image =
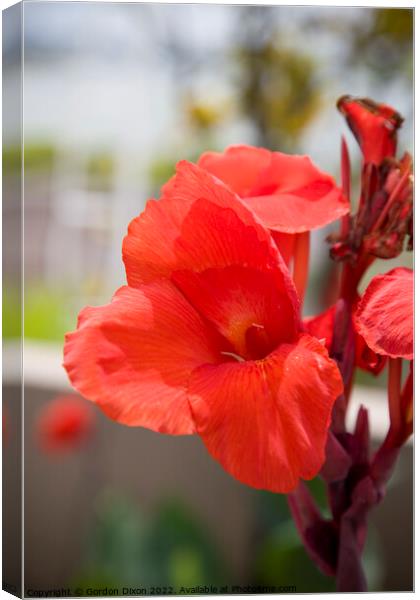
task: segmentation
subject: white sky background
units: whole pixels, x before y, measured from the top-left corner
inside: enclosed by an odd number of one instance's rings
[[[235,44],[242,7],[209,5],[167,5],[60,3],[25,3],[25,137],[59,140],[62,145],[85,149],[105,146],[146,158],[179,143],[182,126],[176,102],[176,90],[168,57],[162,45],[170,36],[182,43],[189,60],[193,59],[192,79],[205,98],[230,96],[229,74],[223,58]],[[343,73],[337,56],[347,51],[340,34],[320,35],[317,30],[303,33],[300,24],[310,16],[317,16],[343,24],[368,19],[371,10],[362,8],[276,7],[274,14],[281,26],[282,42],[314,56],[319,62],[320,73],[329,85],[324,90],[325,108],[307,131],[302,141],[302,147],[325,169],[336,167],[339,135],[347,130],[335,107],[335,98],[344,93],[374,97],[393,105],[403,114],[411,114],[412,99],[398,82],[381,90],[366,70],[360,69]],[[220,146],[231,143],[252,142],[252,131],[248,125],[237,120],[220,131]],[[209,56],[214,57],[214,67],[205,63]]]

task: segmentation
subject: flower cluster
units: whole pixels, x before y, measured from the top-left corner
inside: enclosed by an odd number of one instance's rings
[[[395,257],[412,237],[412,181],[410,156],[396,159],[396,133],[403,120],[391,107],[344,96],[338,103],[360,145],[363,155],[361,197],[356,215],[350,215],[350,165],[345,141],[342,146],[342,179],[340,188],[331,176],[317,168],[307,156],[293,156],[248,146],[233,146],[221,153],[205,152],[196,163],[178,162],[175,175],[163,186],[160,200],[149,200],[143,213],[130,223],[122,248],[128,284],[117,291],[109,305],[85,308],[80,314],[77,329],[66,336],[63,362],[73,386],[112,419],[126,425],[145,427],[165,434],[199,435],[212,457],[230,474],[249,486],[289,494],[291,510],[307,550],[323,571],[337,577],[341,589],[363,588],[360,560],[365,538],[367,510],[378,502],[399,448],[412,431],[412,369],[406,383],[401,388],[401,359],[413,359],[412,318],[412,271],[400,268],[373,279],[361,299],[357,289],[360,279],[375,259]],[[345,418],[356,366],[378,373],[389,360],[391,432],[374,458],[370,458],[367,411],[361,407],[355,432],[347,432]],[[307,283],[311,231],[340,219],[341,231],[330,238],[332,258],[343,264],[339,301],[322,314],[303,320],[301,310]],[[328,486],[332,518],[322,518],[302,480],[310,480],[320,473]],[[351,555],[353,568],[342,566]]]
[[[338,102],[338,108],[345,116],[362,150],[364,163],[362,172],[360,201],[357,213],[349,222],[340,235],[332,238],[333,244],[330,255],[336,260],[357,262],[370,257],[391,258],[398,256],[402,250],[407,235],[408,237],[408,248],[412,250],[413,204],[412,159],[406,152],[400,160],[396,159],[397,132],[404,119],[392,108],[383,104],[377,104],[367,99],[353,99],[345,95]],[[350,169],[346,147],[343,145],[343,167],[348,196],[350,196]]]

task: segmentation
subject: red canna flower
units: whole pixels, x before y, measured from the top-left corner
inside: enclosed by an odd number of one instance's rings
[[[403,123],[403,119],[399,113],[389,105],[376,103],[368,98],[355,98],[347,95],[340,98],[337,103],[337,107],[346,118],[348,124],[360,146],[366,163],[373,163],[379,166],[383,160],[395,156],[397,144],[397,131]]]
[[[228,185],[257,215],[272,232],[287,264],[294,251],[295,236],[289,234],[303,233],[328,224],[349,212],[349,203],[330,175],[319,170],[307,156],[290,155],[250,146],[239,145],[228,147],[223,153],[207,152],[200,157],[198,164]]]
[[[48,452],[64,451],[77,447],[82,442],[89,438],[92,432],[94,423],[94,416],[91,407],[82,399],[74,395],[58,396],[46,405],[39,414],[37,426],[38,438],[42,448]]]
[[[196,165],[181,161],[177,167],[177,174],[164,189],[160,201],[149,200],[145,211],[131,222],[123,247],[128,286],[119,289],[110,304],[96,308],[87,307],[81,312],[77,330],[67,335],[63,361],[73,384],[85,397],[97,403],[110,418],[130,426],[142,426],[162,433],[177,434],[199,434],[211,455],[234,477],[251,486],[279,492],[289,492],[301,479],[313,478],[322,466],[332,405],[343,388],[338,369],[321,343],[301,330],[298,299],[288,271],[269,233],[237,196],[220,181]]]
[[[400,267],[392,270],[385,274],[374,277],[367,288],[358,306],[355,318],[356,327],[365,340],[368,346],[376,353],[393,358],[403,358],[413,360],[413,270]]]

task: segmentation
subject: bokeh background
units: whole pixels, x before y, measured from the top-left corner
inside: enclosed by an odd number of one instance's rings
[[[160,187],[173,172],[176,161],[185,158],[193,160],[205,149],[221,150],[231,143],[249,143],[283,151],[309,154],[320,167],[338,177],[340,136],[345,134],[351,148],[356,201],[360,159],[358,150],[334,104],[342,93],[369,97],[395,106],[405,117],[399,148],[412,151],[413,105],[413,11],[402,9],[125,4],[31,2],[24,5],[24,59],[25,353],[25,567],[27,587],[48,589],[68,586],[118,587],[221,585],[295,585],[298,591],[333,591],[333,582],[320,574],[305,555],[291,522],[284,497],[252,490],[233,480],[209,457],[198,438],[172,437],[120,426],[94,410],[94,428],[88,439],[65,452],[45,452],[39,442],[37,422],[51,399],[70,390],[61,363],[64,332],[73,329],[81,307],[105,303],[125,280],[120,247],[128,222],[142,210],[147,198],[158,196]],[[384,504],[374,513],[365,560],[371,590],[411,590],[412,582],[412,452],[409,446],[402,456]],[[6,358],[13,355],[20,331],[19,290],[19,255],[11,246],[3,251],[5,284],[8,290],[3,302],[3,330]],[[312,234],[311,274],[305,313],[310,314],[328,305],[327,281],[335,279],[323,230]],[[352,415],[361,401],[370,406],[375,441],[387,430],[385,379],[366,375],[358,378]],[[16,188],[20,167],[19,141],[5,121],[3,161],[5,197]],[[14,85],[20,76],[14,28],[4,31],[4,85]],[[6,397],[19,401],[18,371],[5,370]],[[4,227],[15,227],[20,216],[19,203],[4,201]],[[398,264],[411,265],[411,257],[405,254],[396,261],[378,261],[375,271],[385,271]],[[316,479],[310,486],[322,502],[322,487]]]

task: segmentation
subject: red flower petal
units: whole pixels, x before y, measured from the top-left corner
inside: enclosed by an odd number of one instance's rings
[[[317,316],[304,318],[304,328],[306,332],[324,342],[327,349],[330,351],[333,339],[334,322],[336,309],[335,304]],[[386,359],[372,350],[366,343],[363,337],[355,330],[355,362],[356,366],[365,371],[377,375],[381,373],[386,363]],[[353,323],[354,321],[354,311],[353,313]]]
[[[220,353],[215,337],[182,295],[168,282],[160,281],[137,289],[125,287],[118,291],[110,304],[98,308],[85,307],[80,316],[78,330],[67,335],[64,353],[64,364],[73,385],[83,396],[97,403],[109,417],[126,425],[146,427],[156,431],[175,434],[192,434],[195,429],[185,391],[188,379],[193,369],[200,365],[220,361]]]
[[[322,340],[328,350],[331,348],[333,338],[334,322],[336,310],[336,306],[335,304],[330,307],[318,315],[305,318],[303,322],[305,331],[320,340]]]
[[[163,277],[168,278],[173,271],[186,269],[199,272],[207,268],[217,268],[234,265],[242,265],[275,272],[287,282],[289,297],[297,297],[287,269],[270,234],[233,192],[207,172],[188,162],[183,161],[177,165],[177,174],[164,186],[161,201],[149,201],[144,212],[132,221],[123,244],[123,255],[129,285],[134,286]]]
[[[356,326],[370,348],[379,354],[388,356],[392,358],[402,357],[411,360],[413,355],[413,271],[406,268],[396,268],[383,275],[379,275],[373,278],[365,292],[358,306],[355,318]]]
[[[199,159],[197,164],[202,168],[214,175],[226,184],[237,194],[241,197],[248,197],[260,178],[261,173],[270,166],[272,153],[268,150],[261,148],[244,145],[235,145],[227,148],[223,153],[213,152],[205,152]]]
[[[314,339],[303,334],[295,344],[283,344],[264,360],[239,363],[232,362],[217,366],[204,366],[193,373],[189,386],[189,397],[197,429],[211,455],[232,475],[244,483],[255,487],[283,493],[289,492],[296,487],[299,478],[312,479],[321,467],[325,457],[325,444],[333,403],[342,391],[342,381],[336,364],[328,358],[325,348]]]
[[[331,188],[319,201],[311,201],[300,196],[298,192],[285,193],[281,192],[268,196],[262,196],[245,199],[246,204],[255,211],[265,224],[271,229],[288,233],[299,233],[322,227],[338,219],[349,212],[348,204],[339,200],[340,196],[336,189]]]
[[[245,359],[253,359],[265,357],[283,341],[291,342],[296,338],[297,330],[294,307],[289,298],[285,286],[281,287],[271,273],[245,267],[232,266],[219,269],[207,269],[201,273],[194,273],[190,271],[177,271],[172,276],[172,280],[190,302],[205,319],[215,325],[221,335],[230,342],[233,352]]]
[[[385,157],[395,157],[397,142],[397,131],[401,126],[403,119],[396,110],[386,104],[378,104],[367,98],[353,98],[350,96],[344,96],[339,99],[337,104],[338,108],[345,116],[348,124],[361,148],[365,161],[379,165]]]
[[[295,249],[296,234],[289,234],[271,230],[272,236],[287,266],[289,266]]]
[[[307,156],[290,155],[247,146],[232,146],[223,153],[206,153],[199,159],[198,164],[222,180],[241,196],[246,203],[262,220],[266,226],[274,230],[287,233],[299,233],[323,226],[341,217],[349,212],[349,204],[331,176],[319,170]]]
[[[355,350],[356,356],[355,358],[356,366],[365,371],[373,374],[374,375],[379,375],[383,370],[387,362],[386,357],[372,350],[367,344],[364,338],[356,331],[355,334]]]
[[[283,323],[288,322],[284,335],[288,336],[293,329],[295,335],[299,327],[299,302],[288,270],[268,230],[260,224],[253,213],[223,184],[197,166],[185,162],[179,164],[177,174],[165,187],[161,201],[149,202],[145,212],[132,222],[124,242],[123,252],[129,286],[133,286],[162,277],[169,278],[184,292],[188,270],[192,281],[208,269],[238,268],[230,272],[230,277],[239,277],[240,281],[230,281],[237,294],[236,304],[231,306],[232,311],[242,305],[238,313],[242,315],[249,309],[247,296],[255,278],[260,282],[264,279],[264,289],[272,288],[270,294],[277,293],[283,314],[276,317]],[[173,274],[183,271],[183,287]],[[224,286],[228,284],[226,274],[221,274]],[[223,318],[231,319],[235,316],[231,312]],[[239,275],[241,266],[249,270]],[[201,277],[201,285],[210,285]],[[194,301],[200,306],[197,297]],[[258,295],[255,289],[254,296]]]

